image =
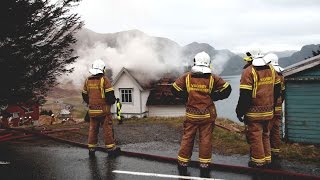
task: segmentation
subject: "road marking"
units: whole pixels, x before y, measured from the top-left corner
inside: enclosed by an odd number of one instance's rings
[[[185,176],[173,175],[165,174],[149,173],[141,172],[127,171],[116,170],[112,171],[113,173],[126,174],[141,176],[147,176],[160,177],[167,178],[180,179],[178,178],[183,179],[201,180],[219,180],[221,179],[207,178],[195,177],[189,176]]]
[[[6,165],[10,164],[10,162],[0,161],[0,165]]]

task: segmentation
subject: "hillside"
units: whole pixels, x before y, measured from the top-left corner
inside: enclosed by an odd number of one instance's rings
[[[78,40],[75,46],[76,51],[80,52],[80,61],[78,65],[87,64],[88,67],[92,61],[92,57],[102,57],[108,61],[110,61],[109,65],[113,72],[117,73],[123,66],[134,71],[143,71],[151,76],[146,78],[156,79],[163,74],[175,72],[182,73],[193,65],[193,59],[197,52],[206,51],[212,58],[213,72],[222,75],[237,75],[241,73],[243,65],[245,64],[241,56],[234,53],[227,49],[219,50],[208,44],[204,43],[193,42],[185,46],[181,46],[177,43],[167,38],[150,36],[143,32],[138,30],[132,30],[113,33],[97,33],[84,28],[76,36]],[[313,56],[312,51],[320,50],[319,45],[307,45],[302,47],[300,51],[293,51],[289,50],[285,51],[275,52],[279,57],[279,62],[281,66],[285,67],[305,59],[305,58]]]

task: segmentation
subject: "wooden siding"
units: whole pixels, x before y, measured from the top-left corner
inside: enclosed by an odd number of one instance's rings
[[[287,81],[286,84],[285,116],[286,120],[286,131],[288,140],[292,142],[296,142],[313,143],[320,144],[320,81]],[[294,76],[300,78],[306,77],[311,75],[315,76],[320,75],[320,72],[306,71],[299,73],[299,76]]]

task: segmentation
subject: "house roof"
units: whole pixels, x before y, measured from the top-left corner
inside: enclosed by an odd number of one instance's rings
[[[112,83],[113,87],[115,83],[116,84],[118,80],[119,80],[123,73],[125,73],[132,81],[133,82],[137,85],[140,90],[144,90],[146,88],[142,88],[144,87],[138,82],[136,78],[134,78],[134,77],[127,69],[123,67],[117,75]]]
[[[177,75],[168,73],[164,74],[160,80],[156,81],[152,81],[146,84],[139,82],[129,70],[123,67],[114,79],[112,83],[113,86],[117,83],[122,75],[122,74],[126,74],[132,81],[132,82],[136,84],[140,90],[150,90],[150,93],[147,100],[147,105],[184,105],[185,103],[183,100],[173,95],[171,91],[171,87]]]
[[[184,105],[185,103],[183,99],[177,97],[172,94],[171,89],[173,82],[174,82],[173,79],[168,78],[164,77],[165,78],[160,79],[153,89],[150,92],[146,105]]]
[[[320,65],[320,55],[319,55],[312,57],[305,60],[291,65],[285,68],[284,72],[283,70],[283,75],[286,77],[297,73],[314,67],[318,65]]]

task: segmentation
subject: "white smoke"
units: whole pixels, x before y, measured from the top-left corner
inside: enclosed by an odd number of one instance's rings
[[[70,66],[74,68],[74,72],[61,78],[60,84],[71,80],[76,87],[81,87],[86,77],[89,77],[89,70],[93,61],[97,59],[102,59],[106,64],[107,68],[111,68],[113,72],[113,79],[123,67],[127,68],[139,81],[147,83],[153,80],[159,80],[164,73],[173,72],[181,72],[183,68],[182,58],[180,56],[180,52],[173,48],[163,48],[161,54],[164,58],[161,58],[160,53],[156,52],[155,48],[158,44],[156,40],[147,36],[140,36],[132,37],[125,35],[117,39],[118,44],[117,48],[112,48],[108,46],[108,44],[97,41],[93,47],[88,47],[80,46],[79,49],[76,49],[76,53],[79,57],[76,62]]]
[[[224,67],[224,66],[228,60],[231,56],[228,54],[222,51],[219,51],[213,58],[211,61],[212,63],[212,72],[215,74],[219,74],[223,71]]]
[[[158,38],[153,38],[142,33],[133,36],[128,33],[124,33],[116,39],[117,43],[117,48],[111,47],[106,43],[101,40],[96,41],[93,46],[86,46],[82,44],[76,49],[76,53],[79,57],[75,63],[69,67],[74,67],[74,72],[66,76],[63,76],[59,81],[63,86],[63,88],[67,88],[64,84],[70,84],[70,82],[77,88],[81,88],[86,78],[90,75],[89,72],[93,61],[97,59],[101,59],[106,63],[107,69],[112,69],[113,73],[113,79],[123,67],[129,70],[140,83],[148,84],[150,81],[159,79],[166,73],[182,73],[185,65],[190,63],[186,63],[186,57],[182,57],[180,47],[168,44],[162,44],[160,48],[158,47],[161,43]],[[225,64],[231,55],[223,51],[218,51],[212,59],[212,69],[214,74],[221,74]],[[193,57],[189,61],[192,66],[193,63]],[[70,88],[74,88],[71,85]]]

